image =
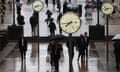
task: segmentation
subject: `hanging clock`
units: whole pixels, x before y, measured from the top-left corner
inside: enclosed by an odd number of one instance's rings
[[[43,2],[37,0],[33,2],[32,6],[33,10],[37,11],[38,13],[43,7]]]
[[[113,5],[109,3],[104,3],[101,8],[102,12],[107,15],[112,14],[114,9]]]
[[[80,19],[78,15],[72,12],[68,12],[66,13],[61,17],[60,22],[60,26],[63,31],[70,34],[70,33],[74,33],[74,32],[78,31],[81,25],[81,23]]]

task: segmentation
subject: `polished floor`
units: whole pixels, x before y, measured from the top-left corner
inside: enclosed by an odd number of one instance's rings
[[[39,53],[38,52],[38,43],[32,42],[34,43],[28,43],[28,48],[27,52],[26,59],[23,64],[21,61],[20,55],[18,47],[17,47],[14,49],[12,51],[5,59],[4,61],[0,63],[0,72],[51,72],[51,67],[49,63],[47,61],[46,63],[47,49],[48,43],[40,43],[39,46]],[[75,53],[73,61],[73,71],[76,72],[118,72],[120,71],[116,71],[114,57],[111,56],[112,52],[110,54],[110,59],[108,64],[107,65],[106,58],[104,50],[105,51],[104,49],[105,43],[101,42],[99,44],[99,42],[97,43],[90,43],[89,48],[89,55],[88,59],[84,59],[86,60],[82,62],[80,60],[78,64],[77,61],[77,59],[78,53],[74,47],[74,49]],[[69,63],[68,52],[65,44],[63,43],[64,58],[63,60],[65,61],[61,61],[60,59],[59,66],[60,64],[59,68],[59,71],[62,72],[69,72]],[[112,51],[112,48],[109,50]],[[111,42],[110,42],[111,44],[113,43]],[[39,56],[38,58],[38,53],[39,55]],[[111,45],[110,47],[112,47]],[[95,46],[96,45],[98,46]]]
[[[5,60],[4,62],[0,63],[0,72],[45,72],[50,71],[51,67],[50,69],[50,64],[48,63],[46,63],[46,59],[47,53],[46,54],[47,50],[46,52],[47,46],[49,44],[45,43],[41,43],[40,46],[40,52],[39,56],[40,56],[38,60],[38,52],[37,43],[29,43],[28,45],[28,49],[27,53],[26,60],[23,64],[21,63],[20,54],[18,48],[14,49]],[[75,50],[75,57],[74,55],[73,66],[74,72],[81,72],[79,71],[88,72],[101,72],[103,70],[104,70],[104,69],[101,62],[99,60],[98,56],[96,52],[96,49],[92,48],[94,49],[90,48],[89,52],[89,56],[88,60],[85,60],[85,63],[81,63],[81,61],[78,65],[77,63],[77,59],[76,61],[77,56],[77,52]],[[60,62],[60,72],[69,72],[68,54],[67,49],[65,45],[63,45],[64,49],[64,61],[62,62]],[[100,69],[101,67],[102,69]]]

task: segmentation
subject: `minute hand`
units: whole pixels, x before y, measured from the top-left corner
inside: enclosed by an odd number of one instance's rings
[[[71,20],[70,22],[65,25],[65,27],[69,26],[72,22]]]

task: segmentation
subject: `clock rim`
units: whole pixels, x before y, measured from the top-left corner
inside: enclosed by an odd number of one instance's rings
[[[33,1],[32,5],[32,9],[35,11],[40,12],[44,7],[44,3],[40,0],[36,0],[34,1]],[[40,10],[36,10],[33,6],[35,2],[39,2],[43,5],[42,6]]]
[[[112,14],[113,10],[114,12],[114,6],[110,3],[106,2],[102,4],[101,9],[102,13],[106,15],[108,15]],[[113,8],[112,12],[108,14],[107,14],[104,12],[102,7],[104,7],[102,6],[106,4],[108,4],[112,6]]]
[[[60,27],[62,30],[64,32],[69,34],[77,32],[80,28],[81,26],[81,19],[80,18],[76,13],[72,12],[68,12],[64,13],[60,19]],[[79,21],[80,21],[79,26],[80,27],[76,28],[78,29],[73,32],[69,32],[64,30],[61,26],[61,20],[64,15],[68,14],[71,13],[72,13],[78,17]]]

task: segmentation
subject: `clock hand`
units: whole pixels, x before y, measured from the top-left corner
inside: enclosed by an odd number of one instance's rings
[[[36,5],[35,8],[41,7],[40,6],[40,5]]]
[[[66,23],[65,27],[69,26],[72,22],[71,20],[70,22]]]
[[[69,26],[71,23],[78,23],[76,21],[74,22],[70,21],[72,22],[67,23],[67,25],[65,27]]]
[[[105,11],[109,9],[112,9],[110,8],[105,8],[104,7]]]

